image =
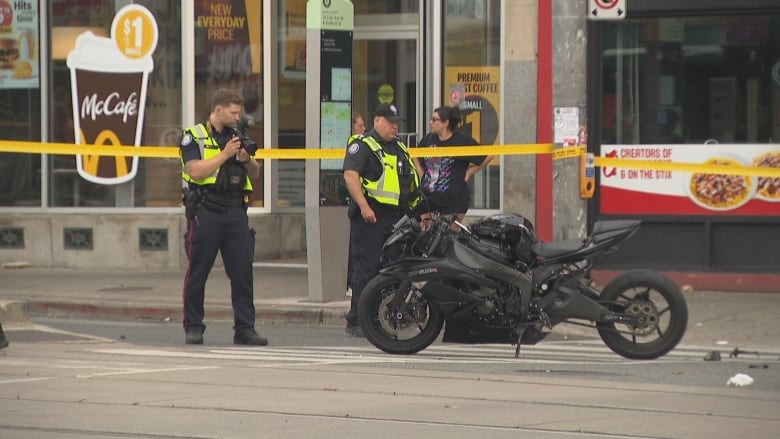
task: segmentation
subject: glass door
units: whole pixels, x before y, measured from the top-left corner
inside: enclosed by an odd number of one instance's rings
[[[403,133],[402,140],[408,143],[417,132],[416,122],[418,101],[416,60],[417,56],[416,39],[404,39],[402,40],[358,40],[353,43],[355,53],[353,66],[355,73],[353,84],[353,110],[362,115],[366,123],[366,128],[370,129],[373,119],[372,115],[379,104],[395,104],[405,120],[400,122],[399,133]]]
[[[371,129],[373,122],[373,113],[379,104],[395,104],[405,120],[400,122],[399,133],[404,142],[414,145],[422,127],[418,127],[418,118],[422,96],[422,85],[420,80],[419,57],[421,50],[419,46],[419,15],[416,3],[411,10],[391,11],[374,11],[362,10],[360,2],[356,2],[356,11],[353,47],[353,111],[359,113],[364,119],[367,131]]]

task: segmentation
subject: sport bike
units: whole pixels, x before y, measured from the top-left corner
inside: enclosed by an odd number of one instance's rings
[[[549,334],[556,325],[563,322],[595,328],[606,345],[617,354],[632,359],[654,359],[667,353],[677,345],[685,333],[688,317],[686,301],[677,285],[660,273],[648,270],[633,270],[620,274],[601,289],[595,287],[590,275],[597,256],[615,250],[619,243],[635,234],[642,223],[637,220],[613,220],[596,222],[591,233],[585,238],[546,243],[539,240],[530,221],[516,214],[501,214],[485,217],[467,227],[449,216],[435,214],[428,224],[411,213],[399,219],[383,248],[381,270],[362,291],[358,309],[358,318],[366,338],[379,349],[392,354],[412,354],[423,350],[438,338],[446,322],[443,341],[463,343],[508,343],[516,346],[515,357],[519,356],[520,346],[536,344]]]

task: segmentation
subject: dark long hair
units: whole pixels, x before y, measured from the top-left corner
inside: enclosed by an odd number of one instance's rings
[[[449,121],[448,127],[448,131],[455,132],[462,122],[463,118],[462,114],[458,106],[442,106],[434,109],[434,113],[438,113],[441,119]]]

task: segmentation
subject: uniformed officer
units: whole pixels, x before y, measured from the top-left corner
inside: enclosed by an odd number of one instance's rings
[[[231,90],[219,88],[213,96],[210,116],[206,122],[184,130],[180,144],[181,159],[183,166],[182,177],[188,186],[185,190],[185,211],[187,218],[187,231],[185,237],[185,249],[189,263],[183,287],[185,343],[190,344],[203,344],[204,291],[207,278],[213,266],[217,252],[221,253],[225,270],[231,282],[231,297],[234,314],[234,344],[267,345],[267,340],[255,331],[255,310],[253,300],[253,273],[254,231],[249,228],[246,211],[252,187],[250,177],[259,175],[260,166],[249,153],[235,129],[239,120],[243,98]]]
[[[417,202],[419,179],[407,147],[397,136],[400,116],[396,106],[382,104],[375,110],[372,130],[366,134],[352,136],[349,141],[343,166],[345,183],[353,204],[350,208],[350,258],[352,266],[351,286],[352,290],[351,307],[347,315],[346,332],[356,336],[363,336],[358,322],[357,309],[362,290],[371,278],[378,273],[382,247],[385,240],[391,233],[393,224],[411,207]]]
[[[2,326],[0,323],[0,349],[2,349],[8,346],[10,344],[9,343],[3,331]]]

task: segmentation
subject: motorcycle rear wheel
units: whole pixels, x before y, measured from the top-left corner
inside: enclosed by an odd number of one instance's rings
[[[366,339],[376,347],[387,353],[407,355],[416,353],[426,348],[436,340],[442,328],[444,320],[443,314],[436,303],[430,300],[420,291],[414,291],[410,301],[399,319],[397,309],[393,309],[393,300],[396,294],[407,294],[409,290],[399,291],[400,281],[388,275],[379,274],[370,281],[362,291],[358,307],[358,319]]]
[[[666,277],[659,273],[647,270],[637,270],[621,274],[606,285],[600,296],[600,302],[611,311],[635,315],[643,317],[645,323],[636,326],[611,322],[597,322],[598,333],[606,345],[617,354],[630,359],[653,359],[663,356],[674,348],[682,338],[687,328],[688,314],[686,301],[679,287]]]

